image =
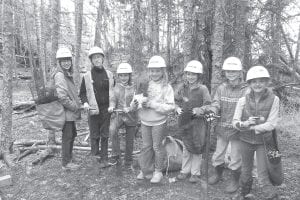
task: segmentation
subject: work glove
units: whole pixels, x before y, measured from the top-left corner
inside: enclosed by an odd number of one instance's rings
[[[114,107],[109,107],[108,110],[109,113],[112,113],[114,111]]]
[[[129,107],[124,107],[126,108],[123,108],[124,113],[129,113],[131,111]]]
[[[83,104],[83,107],[84,111],[88,112],[90,108],[89,104],[86,102]]]
[[[135,99],[133,102],[133,108],[134,110],[138,108],[139,104],[139,102]]]
[[[204,115],[205,113],[205,109],[202,107],[195,107],[197,108],[193,108],[192,113],[194,115],[199,117],[200,116]]]
[[[183,109],[179,107],[178,106],[175,110],[175,112],[179,115],[181,115],[183,113]]]

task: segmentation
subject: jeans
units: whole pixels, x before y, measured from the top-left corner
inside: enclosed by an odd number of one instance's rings
[[[256,152],[258,180],[261,186],[271,186],[271,183],[269,179],[266,160],[264,145],[262,144],[252,144],[242,141],[241,140],[241,145],[242,165],[242,171],[240,179],[241,184],[246,183],[250,180],[252,180],[252,172],[254,160],[254,153]]]
[[[166,123],[160,125],[156,126],[147,126],[143,124],[141,124],[142,139],[143,144],[141,153],[139,159],[139,163],[141,167],[142,172],[146,175],[151,173],[155,171],[162,171],[164,167],[164,157],[165,155],[164,150],[162,145],[162,141],[165,137],[165,133],[164,135]]]
[[[73,144],[76,136],[77,136],[75,121],[66,121],[63,127],[62,132],[62,166],[65,166],[71,161],[72,157]]]
[[[228,168],[232,170],[236,170],[240,168],[242,164],[242,161],[240,151],[240,140],[235,139],[229,140],[221,136],[217,136],[217,142],[216,149],[213,155],[212,160],[212,165],[215,167],[219,165],[222,165],[225,161],[225,156],[229,142],[231,142],[231,148],[230,157],[231,159],[229,163]]]
[[[113,156],[120,156],[121,154],[120,148],[119,129],[122,125],[124,125],[126,130],[125,141],[126,146],[125,153],[125,162],[131,162],[132,160],[132,156],[134,141],[134,135],[136,130],[136,126],[129,126],[125,123],[124,118],[120,115],[116,116],[111,118],[110,126],[110,130],[109,128],[112,144],[112,152]]]
[[[193,154],[188,151],[184,145],[183,147],[183,151],[182,166],[181,173],[186,174],[196,175],[200,175],[201,173],[201,162],[202,158],[201,154]]]

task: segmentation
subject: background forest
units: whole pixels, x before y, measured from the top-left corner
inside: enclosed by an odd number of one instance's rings
[[[235,56],[241,58],[245,71],[255,65],[267,66],[273,80],[272,88],[282,100],[282,122],[279,128],[282,133],[282,145],[286,146],[286,169],[290,169],[286,185],[281,188],[283,199],[299,199],[300,195],[296,188],[300,188],[299,138],[300,118],[299,110],[300,100],[300,63],[299,59],[300,43],[300,2],[296,0],[135,0],[0,0],[0,82],[1,118],[0,141],[1,155],[5,155],[17,138],[44,139],[56,133],[47,133],[38,122],[37,116],[33,114],[31,100],[44,95],[43,90],[49,81],[50,74],[56,65],[55,54],[59,46],[67,46],[72,50],[73,56],[75,83],[79,87],[81,75],[90,68],[90,62],[87,57],[88,50],[95,45],[101,47],[105,52],[105,66],[112,71],[116,70],[117,65],[122,62],[129,62],[134,68],[136,78],[145,76],[146,64],[150,57],[157,54],[163,56],[166,60],[171,83],[175,88],[181,80],[182,71],[186,63],[193,59],[199,60],[204,66],[204,82],[213,93],[216,86],[222,82],[221,66],[226,57]],[[21,193],[25,192],[25,199],[47,199],[53,188],[47,182],[48,188],[32,198],[32,190],[23,186],[29,183],[40,184],[38,178],[25,179],[21,169],[26,168],[26,163],[19,163],[18,168],[9,172],[16,176],[14,187],[3,190],[10,195],[0,193],[9,199],[21,199]],[[96,199],[91,196],[79,196],[88,191],[93,191],[95,196],[107,190],[93,190],[92,185],[87,190],[84,182],[76,185],[71,191],[79,190],[79,194],[63,196],[57,199]],[[163,188],[152,199],[172,199],[172,194],[177,195],[181,185]],[[52,166],[40,166],[36,169],[41,177],[48,173],[51,180],[57,180],[62,174],[53,175]],[[143,191],[131,186],[128,191],[140,193],[135,198],[154,192],[145,185]],[[64,184],[75,180],[66,174],[57,187],[71,189]],[[187,199],[194,199],[188,185],[184,185]],[[123,188],[125,183],[116,181],[112,187]],[[21,103],[30,113],[17,111]],[[163,189],[173,190],[169,196],[163,196]],[[125,197],[115,199],[130,199],[125,191]],[[77,178],[81,176],[85,176],[83,171],[78,173]],[[53,165],[59,167],[58,158]],[[216,198],[222,195],[218,194],[215,190]],[[96,184],[104,184],[99,180]],[[134,174],[129,181],[134,180]]]

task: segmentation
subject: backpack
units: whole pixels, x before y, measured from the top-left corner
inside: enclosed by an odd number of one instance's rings
[[[162,142],[165,152],[165,163],[166,168],[165,170],[167,175],[169,171],[176,171],[181,170],[182,165],[183,151],[183,143],[182,141],[171,136],[167,136]]]
[[[55,74],[53,72],[50,77],[49,85],[46,86],[42,97],[35,100],[36,104],[36,108],[39,118],[41,121],[44,128],[48,130],[57,131],[61,131],[65,123],[65,111],[63,106],[58,100],[58,99],[55,86],[54,78]]]

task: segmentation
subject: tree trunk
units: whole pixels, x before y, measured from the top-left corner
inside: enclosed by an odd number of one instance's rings
[[[43,70],[43,74],[44,80],[45,81],[48,79],[49,75],[49,66],[47,66],[47,61],[46,63],[47,57],[47,52],[46,39],[46,35],[45,30],[46,32],[45,21],[45,10],[44,3],[45,5],[45,0],[40,0],[40,31],[41,29],[40,36],[40,40],[41,44],[40,49],[40,55],[41,65]]]
[[[140,15],[141,11],[140,6],[140,1],[142,0],[135,0],[134,7],[134,16],[133,23],[130,25],[132,26],[131,33],[130,55],[130,64],[132,64],[132,66],[137,66],[141,67],[142,65],[142,63],[141,58],[143,57],[142,54],[142,36],[140,30]],[[134,69],[137,71],[141,71],[144,69]]]
[[[173,73],[173,69],[171,65],[171,41],[172,43],[171,38],[171,0],[168,0],[168,4],[167,19],[167,61],[168,71],[171,73]]]
[[[193,0],[186,0],[184,3],[184,24],[183,43],[183,47],[184,61],[184,65],[189,61],[191,60],[192,54],[192,43],[194,26],[193,13]]]
[[[58,49],[58,45],[60,33],[60,19],[61,21],[60,15],[61,9],[60,0],[50,0],[51,8],[51,57],[50,61],[51,71],[55,68],[57,63],[56,60],[56,52]],[[55,143],[55,131],[48,131],[48,135],[47,136],[49,143]]]
[[[245,45],[246,39],[245,35],[247,22],[247,16],[248,4],[248,0],[236,0],[236,9],[235,22],[234,31],[235,45],[234,49],[235,49],[234,55],[239,58],[240,58],[243,64],[245,52]]]
[[[152,18],[153,23],[152,32],[152,39],[154,46],[153,44],[154,49],[153,50],[153,54],[158,54],[159,52],[159,12],[157,0],[151,0]]]
[[[225,2],[224,0],[220,0],[215,2],[215,10],[214,19],[215,25],[213,33],[213,37],[211,46],[212,52],[212,71],[211,90],[212,94],[213,94],[217,86],[222,82],[221,69],[223,57],[223,53],[224,35],[224,16],[223,11]]]
[[[79,87],[80,81],[80,65],[79,67],[80,59],[81,48],[82,30],[82,26],[83,8],[83,0],[76,0],[75,11],[75,32],[76,38],[75,53],[74,72],[74,81],[76,86]]]
[[[41,69],[41,73],[44,75],[42,77],[44,78],[43,82],[45,83],[46,82],[45,71],[45,67],[44,56],[42,52],[43,52],[43,47],[41,43],[42,37],[41,32],[42,34],[42,26],[41,28],[42,22],[41,23],[42,18],[41,9],[39,11],[37,8],[37,0],[33,0],[32,3],[33,3],[34,11],[34,16],[35,28],[37,47],[37,52],[38,50],[37,59],[37,63],[40,69]],[[42,8],[42,5],[41,6]]]
[[[3,68],[3,83],[2,106],[2,122],[0,140],[0,144],[1,156],[4,152],[8,152],[9,146],[12,140],[12,85],[13,69],[15,65],[14,44],[14,38],[13,34],[14,30],[13,25],[14,24],[13,19],[13,9],[12,0],[7,0],[2,3],[4,7],[3,19],[4,24],[3,29],[3,46],[3,53],[4,57]]]
[[[52,19],[51,28],[51,60],[50,58],[51,65],[51,69],[55,68],[57,63],[56,60],[56,51],[58,50],[58,46],[60,34],[60,23],[61,19],[60,15],[61,11],[61,7],[60,0],[50,0],[51,6],[51,21]]]
[[[281,32],[277,30],[280,30],[281,22],[281,16],[282,10],[281,1],[279,0],[275,0],[277,1],[273,1],[273,5],[275,11],[276,8],[276,13],[272,12],[271,15],[271,22],[272,20],[271,26],[272,44],[271,56],[272,60],[272,64],[278,65],[279,64],[279,60],[281,47]]]
[[[32,72],[34,80],[35,90],[36,88],[38,98],[42,98],[45,94],[45,89],[44,91],[45,86],[43,77],[43,73],[41,68],[39,64],[39,60],[38,55],[37,55],[31,51],[33,51],[33,48],[30,40],[28,27],[29,27],[27,23],[27,14],[25,10],[26,7],[25,4],[24,0],[22,1],[24,10],[23,14],[25,25],[25,32],[28,46],[29,50],[29,57],[30,65],[32,68]]]
[[[103,0],[99,0],[99,3],[97,11],[97,17],[96,22],[95,35],[94,46],[102,47],[101,43],[101,39],[102,25],[103,8]]]

